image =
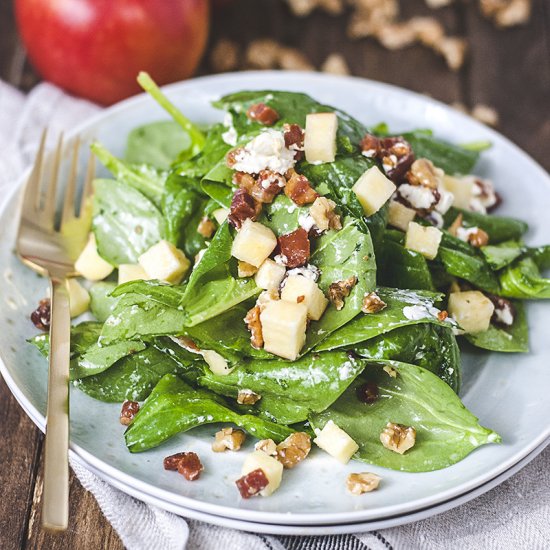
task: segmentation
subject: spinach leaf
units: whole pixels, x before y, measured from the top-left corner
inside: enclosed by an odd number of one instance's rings
[[[529,249],[529,255],[533,260],[541,271],[550,269],[550,245],[547,245]]]
[[[510,327],[497,326],[491,323],[488,330],[483,332],[465,335],[466,339],[475,346],[481,348],[493,351],[504,352],[520,352],[525,353],[529,351],[529,338],[527,321],[524,308],[522,303],[514,300],[513,304],[516,310],[516,314],[513,325]]]
[[[387,233],[377,254],[378,274],[378,284],[396,288],[426,290],[431,291],[435,290],[435,288],[427,261],[420,253],[407,249],[401,244],[389,238]]]
[[[165,182],[167,175],[165,172],[159,171],[153,167],[146,164],[142,164],[134,166],[128,164],[115,157],[98,142],[94,142],[91,146],[91,150],[97,157],[114,175],[116,180],[134,189],[149,199],[156,207],[160,206]]]
[[[320,269],[321,275],[318,284],[326,295],[330,285],[337,281],[342,281],[356,275],[357,283],[345,301],[344,307],[339,311],[331,305],[327,308],[319,321],[313,321],[310,325],[303,353],[313,348],[333,332],[351,320],[360,312],[364,295],[374,289],[376,282],[376,266],[371,238],[368,229],[364,228],[360,222],[351,218],[344,218],[342,230],[336,231],[329,231],[317,239],[312,245],[311,263]]]
[[[232,274],[236,271],[235,262],[231,258],[231,249],[233,240],[227,222],[223,223],[217,231],[209,246],[199,262],[195,265],[188,282],[181,304],[188,317],[186,326],[193,326],[217,315],[229,309],[239,303],[258,294],[260,290],[252,278],[240,278]]]
[[[135,164],[148,164],[162,170],[168,170],[174,160],[181,151],[187,151],[191,145],[191,140],[188,133],[184,130],[176,122],[170,120],[166,121],[158,121],[134,128],[128,135],[125,156],[126,163]]]
[[[117,304],[118,298],[110,296],[111,292],[113,292],[117,285],[115,282],[106,281],[102,281],[93,284],[89,289],[90,299],[90,311],[98,321],[103,323],[110,316]]]
[[[550,279],[542,277],[541,273],[537,264],[533,258],[526,257],[518,260],[504,269],[500,274],[500,281],[502,289],[501,295],[509,298],[532,299],[546,299],[550,298]],[[539,256],[539,262],[544,263]]]
[[[448,174],[470,174],[479,158],[479,152],[474,150],[464,148],[436,138],[426,132],[420,131],[403,133],[404,138],[410,143],[415,154],[416,158],[426,158],[432,161],[436,167],[443,169]]]
[[[397,372],[397,377],[393,378],[383,371],[383,364],[371,363],[364,372],[328,410],[309,417],[314,428],[322,428],[330,419],[352,437],[360,447],[355,456],[358,460],[397,470],[412,472],[432,471],[452,465],[483,444],[501,441],[498,434],[479,425],[478,421],[464,406],[451,388],[431,372],[417,366],[394,362],[388,362]],[[388,422],[392,422],[414,427],[417,433],[415,446],[402,455],[387,449],[381,444],[379,437]],[[376,383],[379,390],[379,398],[370,405],[359,401],[356,396],[357,388],[368,381]]]
[[[445,271],[449,274],[463,279],[482,289],[495,294],[499,294],[500,288],[498,279],[484,257],[482,253],[470,245],[447,233],[444,233],[435,263],[441,263]]]
[[[444,381],[457,393],[460,389],[461,373],[460,353],[456,339],[451,328],[436,325],[428,323],[417,325],[410,325],[395,329],[388,334],[378,336],[356,345],[355,352],[362,357],[372,360],[392,360],[409,363],[422,367],[436,375]]]
[[[437,312],[434,308],[434,302],[442,299],[443,295],[438,293],[423,291],[405,290],[390,288],[377,288],[376,292],[387,305],[379,313],[367,314],[361,313],[344,326],[334,332],[316,347],[316,351],[324,351],[344,347],[349,348],[357,344],[386,333],[400,327],[428,323],[433,323],[448,327],[448,323],[440,322],[437,318]],[[425,316],[419,319],[405,315],[405,308],[416,307],[422,307],[425,311]]]
[[[213,374],[209,369],[205,369],[204,374],[197,379],[200,385],[208,388],[216,393],[236,399],[239,389],[249,389],[262,396],[254,406],[254,410],[263,417],[284,424],[293,424],[307,419],[310,413],[323,411],[335,401],[364,368],[366,361],[353,357],[342,351],[331,351],[322,353],[312,353],[292,362],[286,362],[279,359],[263,360],[253,360],[244,362],[228,375],[222,376]]]
[[[444,215],[444,222],[446,228],[451,225],[458,215],[462,213],[463,219],[463,223],[465,227],[478,227],[484,230],[488,234],[490,243],[494,245],[503,242],[513,240],[519,240],[528,229],[528,225],[524,222],[513,218],[503,217],[473,212],[453,207]]]
[[[240,414],[227,406],[221,399],[210,393],[203,390],[196,390],[174,375],[166,375],[158,383],[125,433],[126,445],[131,452],[141,452],[157,446],[177,433],[184,432],[197,426],[219,422],[235,424],[261,439],[270,438],[278,442],[292,433],[291,429],[252,415]]]
[[[145,399],[154,387],[163,376],[177,371],[177,364],[167,355],[152,347],[148,347],[142,351],[125,357],[102,373],[73,381],[74,385],[87,394],[96,399],[107,402],[121,402],[127,399],[137,401]]]
[[[271,204],[265,204],[263,208],[261,217],[258,221],[269,228],[278,236],[294,231],[301,226],[300,222],[300,218],[308,215],[309,211],[309,206],[298,206],[284,194],[279,194]]]
[[[319,103],[306,94],[282,91],[241,91],[223,97],[212,104],[216,107],[231,113],[234,127],[239,137],[256,133],[263,129],[262,125],[249,119],[246,115],[247,107],[257,103],[264,103],[278,112],[280,118],[275,127],[280,127],[285,123],[295,123],[305,127],[306,114],[318,112],[335,112],[339,117],[338,132],[338,138],[345,138],[356,146],[366,134],[366,128],[354,118],[342,111]]]
[[[147,289],[155,290],[155,293],[144,293],[130,292],[123,295],[119,300],[111,315],[106,320],[101,332],[100,343],[106,345],[125,340],[137,340],[165,335],[178,335],[183,333],[187,317],[185,312],[180,308],[172,303],[167,303],[174,288],[166,285],[162,285],[156,288],[149,284],[138,288],[143,288],[142,292],[147,292]],[[166,289],[166,294],[162,295],[163,289]]]
[[[163,238],[163,220],[161,214],[151,201],[135,189],[115,180],[109,180],[99,179],[94,181],[93,214],[93,231],[95,235],[99,254],[107,261],[116,266],[126,263],[137,263],[139,256]]]
[[[496,245],[489,245],[481,247],[480,249],[490,267],[494,270],[497,271],[505,267],[510,264],[527,250],[526,247],[519,242],[515,241],[506,241]]]
[[[166,96],[159,88],[147,72],[140,72],[137,79],[142,88],[153,97],[162,108],[164,108],[189,136],[190,140],[190,147],[184,152],[189,158],[194,156],[200,152],[203,148],[205,143],[205,137],[201,130],[184,115]]]

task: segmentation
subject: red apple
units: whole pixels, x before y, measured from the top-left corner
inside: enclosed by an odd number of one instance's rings
[[[44,78],[74,94],[104,104],[110,104],[137,93],[140,89],[135,81],[139,70],[147,71],[157,83],[163,84],[187,78],[193,74],[203,53],[208,33],[209,0],[16,0],[16,15],[20,31],[31,61]]]

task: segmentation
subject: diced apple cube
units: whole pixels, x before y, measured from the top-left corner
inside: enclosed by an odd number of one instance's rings
[[[434,259],[437,255],[442,236],[442,232],[437,228],[429,226],[423,226],[415,222],[410,222],[406,234],[405,247],[411,250],[418,252],[428,259]]]
[[[141,265],[137,264],[121,264],[118,268],[118,285],[128,282],[138,280],[146,280],[149,278],[147,274]]]
[[[227,360],[223,356],[217,352],[213,350],[201,350],[200,353],[212,372],[217,375],[224,376],[230,374],[233,370],[233,368],[229,367]]]
[[[473,333],[487,331],[490,325],[490,321],[494,311],[494,304],[481,291],[466,291],[450,293],[448,303],[448,312],[457,322],[466,333]]]
[[[191,265],[189,260],[182,251],[177,248],[171,243],[165,240],[161,240],[150,248],[137,259],[139,263],[150,279],[157,279],[174,284],[179,284]]]
[[[307,161],[314,164],[332,162],[335,160],[336,152],[336,137],[338,125],[338,120],[337,115],[332,111],[327,113],[319,113],[307,114],[306,119],[304,146],[305,157]]]
[[[465,209],[469,209],[471,200],[473,195],[474,177],[468,177],[458,178],[451,176],[445,175],[443,179],[443,187],[454,195],[453,205],[458,208]]]
[[[95,237],[93,233],[90,233],[87,243],[85,247],[78,258],[75,263],[75,270],[86,279],[92,281],[98,281],[103,279],[106,277],[113,271],[114,267],[106,261],[98,254]]]
[[[365,171],[359,178],[354,185],[352,189],[356,195],[366,215],[370,216],[378,211],[390,198],[396,189],[395,184],[382,173],[377,166],[373,166]]]
[[[307,306],[303,303],[296,303],[279,300],[280,301],[268,301],[263,307],[260,317],[264,341],[264,349],[269,352],[284,358],[292,360],[296,359],[305,342],[307,321]]]
[[[227,218],[229,214],[229,209],[225,208],[220,208],[213,211],[212,215],[217,222],[221,225]]]
[[[319,286],[313,280],[302,275],[291,275],[286,280],[281,293],[281,300],[297,303],[301,302],[305,304],[307,308],[309,318],[313,320],[319,320],[327,307],[328,301]]]
[[[321,431],[318,428],[315,432],[317,437],[313,440],[316,445],[335,458],[344,464],[348,463],[352,456],[359,448],[356,442],[343,430],[339,427],[330,419]]]
[[[90,303],[90,296],[88,292],[76,279],[71,278],[67,280],[67,286],[69,294],[70,314],[71,318],[79,316],[88,310]]]
[[[268,484],[259,494],[263,496],[268,496],[278,489],[281,483],[283,474],[283,464],[273,457],[262,451],[254,451],[246,457],[241,472],[243,476],[257,469],[261,469],[264,473],[269,482]]]
[[[277,239],[272,230],[258,222],[254,222],[250,219],[246,219],[243,223],[240,230],[236,236],[232,246],[232,256],[239,260],[244,261],[256,267],[260,267],[261,265],[268,257],[275,248],[277,244]]]
[[[266,290],[275,289],[279,287],[285,275],[286,271],[285,267],[268,258],[263,262],[255,276],[255,282],[258,287]]]
[[[405,232],[407,231],[409,223],[415,219],[416,211],[404,205],[398,201],[392,200],[389,204],[389,213],[388,224]]]

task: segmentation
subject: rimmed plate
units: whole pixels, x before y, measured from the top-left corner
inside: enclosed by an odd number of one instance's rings
[[[528,306],[532,353],[523,356],[469,352],[463,355],[465,381],[462,393],[464,402],[484,423],[502,434],[503,444],[483,447],[452,468],[430,473],[410,474],[369,467],[384,478],[384,488],[361,499],[345,493],[344,480],[348,472],[366,469],[357,462],[343,467],[319,452],[298,468],[287,473],[282,488],[270,498],[240,501],[233,483],[240,470],[242,453],[215,455],[209,451],[213,428],[204,428],[176,437],[162,447],[140,455],[129,455],[123,443],[122,428],[117,421],[119,406],[97,402],[77,391],[71,393],[71,450],[94,470],[132,490],[140,498],[161,500],[174,509],[188,510],[245,521],[286,525],[331,525],[395,517],[432,507],[482,486],[525,459],[550,436],[548,391],[550,378],[547,362],[550,355],[550,341],[545,335],[550,309],[539,302]],[[193,119],[204,124],[220,119],[220,114],[209,106],[209,101],[225,93],[245,89],[283,89],[307,92],[322,101],[340,107],[370,125],[384,120],[395,130],[432,127],[439,136],[458,142],[490,139],[494,145],[477,168],[481,175],[494,178],[505,201],[500,212],[527,220],[531,226],[528,242],[539,245],[550,236],[550,184],[548,175],[535,162],[502,136],[444,105],[405,90],[364,80],[315,74],[262,72],[233,74],[201,78],[166,87],[172,99]],[[0,299],[6,311],[0,320],[0,342],[1,370],[11,389],[33,420],[43,427],[46,395],[46,362],[24,341],[35,332],[27,316],[45,292],[45,282],[19,264],[13,253],[17,198],[14,192],[0,214],[0,261],[4,281],[0,288]],[[139,96],[108,109],[73,130],[85,139],[98,138],[117,155],[123,152],[125,135],[136,126],[165,116],[149,97]],[[190,483],[162,469],[162,457],[182,449],[195,450],[203,459],[207,470],[200,482]]]

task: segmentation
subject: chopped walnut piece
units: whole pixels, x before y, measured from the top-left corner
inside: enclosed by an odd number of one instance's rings
[[[50,329],[51,307],[51,302],[49,298],[40,299],[37,309],[31,313],[30,318],[36,328],[40,330],[46,331]]]
[[[315,68],[304,54],[299,50],[294,48],[282,47],[279,53],[278,63],[280,68],[283,70],[298,71],[314,71]]]
[[[261,203],[271,203],[275,197],[285,188],[286,180],[284,176],[273,171],[269,170],[262,170],[258,175],[258,177],[251,189],[251,193],[254,198]]]
[[[261,204],[256,201],[245,189],[238,189],[235,193],[232,199],[228,220],[235,228],[240,228],[245,220],[248,219],[256,220],[258,215],[261,210]]]
[[[447,311],[445,310],[441,310],[443,311],[439,311],[437,315],[437,319],[441,322],[445,321],[448,317],[449,315]]]
[[[251,335],[251,344],[254,348],[258,349],[262,348],[264,343],[261,323],[260,318],[261,309],[260,305],[256,305],[256,306],[250,309],[247,313],[244,320]]]
[[[301,157],[303,153],[304,143],[304,130],[297,124],[285,124],[283,128],[284,133],[285,147],[292,150],[296,150],[295,158]]]
[[[255,177],[250,174],[243,172],[238,171],[233,174],[232,182],[239,188],[247,191],[250,195],[256,183]]]
[[[451,70],[455,71],[461,68],[464,62],[467,46],[466,41],[463,39],[455,37],[445,37],[437,43],[434,47],[435,50],[443,56],[448,66]]]
[[[367,404],[371,404],[377,401],[379,396],[379,389],[377,383],[370,381],[357,387],[356,392],[357,398],[362,402]]]
[[[280,250],[280,255],[285,258],[285,265],[290,269],[302,266],[308,262],[310,255],[310,243],[308,238],[308,234],[303,228],[299,228],[291,233],[278,237],[278,242]]]
[[[269,481],[266,475],[262,469],[259,468],[252,471],[235,481],[242,498],[247,499],[258,494],[268,486]]]
[[[352,276],[347,279],[340,281],[332,283],[329,287],[329,298],[330,300],[338,311],[344,307],[344,298],[348,297],[352,290],[356,285],[358,280],[356,276]]]
[[[242,154],[244,150],[241,146],[237,148],[233,149],[228,152],[225,157],[226,165],[227,167],[232,168],[234,167],[238,160],[238,156]]]
[[[406,175],[407,179],[411,185],[418,185],[430,188],[431,189],[437,189],[439,182],[439,178],[435,167],[431,161],[425,158],[421,158],[414,161]]]
[[[381,149],[381,144],[379,138],[371,134],[367,133],[363,138],[360,143],[360,147],[363,155],[369,158],[375,158],[379,157]]]
[[[396,378],[397,376],[397,370],[392,367],[388,365],[387,365],[383,367],[383,370],[392,378]]]
[[[484,104],[475,104],[470,114],[477,120],[489,126],[494,127],[499,124],[499,116],[498,112],[494,108]]]
[[[246,63],[250,68],[263,69],[263,70],[275,68],[277,66],[281,45],[272,39],[260,39],[252,41],[248,46],[245,55],[246,59]]]
[[[371,314],[376,313],[384,309],[387,305],[374,291],[365,295],[363,301],[362,308],[362,312],[367,314]]]
[[[355,495],[360,495],[374,490],[378,488],[381,478],[375,474],[367,472],[361,473],[353,473],[349,474],[346,480],[346,487],[349,492]]]
[[[307,457],[311,449],[311,439],[309,435],[303,432],[295,432],[288,437],[276,447],[277,453],[277,459],[282,463],[284,467],[290,469],[295,467],[296,465]]]
[[[432,17],[413,17],[409,22],[410,25],[414,30],[417,39],[423,44],[430,47],[433,47],[444,38],[445,32],[443,27],[439,21]]]
[[[430,8],[435,9],[447,6],[451,4],[455,0],[426,0],[426,3]]]
[[[210,64],[214,72],[228,72],[237,69],[239,61],[239,48],[238,44],[231,40],[222,38],[213,46],[210,56]]]
[[[347,31],[348,36],[352,39],[357,39],[369,36],[373,36],[377,34],[378,30],[389,24],[394,22],[399,12],[399,5],[397,0],[363,0],[356,3],[356,8],[351,18]]]
[[[204,468],[197,454],[193,452],[180,452],[165,458],[164,461],[164,468],[167,470],[177,471],[190,481],[197,480]]]
[[[246,438],[244,431],[232,428],[223,428],[215,434],[215,440],[212,445],[212,450],[215,452],[225,452],[226,450],[237,451],[240,449]]]
[[[414,427],[409,427],[399,424],[388,422],[386,426],[380,435],[380,441],[384,447],[399,454],[403,454],[415,445],[416,435],[416,431]]]
[[[284,190],[286,196],[290,198],[293,202],[299,206],[302,206],[306,204],[313,203],[319,195],[312,187],[307,177],[303,175],[299,174],[295,171],[291,169],[289,178],[287,181]]]
[[[136,414],[139,412],[140,406],[138,402],[134,401],[125,400],[122,405],[120,416],[120,423],[123,425],[128,426],[133,420]]]
[[[258,268],[246,262],[238,260],[238,277],[243,278],[245,278],[253,276],[258,270]]]
[[[530,17],[532,4],[532,0],[480,0],[480,7],[482,12],[485,16],[493,19],[498,26],[503,27],[508,27],[522,24],[527,22]]]
[[[208,239],[212,236],[216,228],[215,223],[206,216],[203,216],[200,221],[197,228],[197,232],[205,238]]]
[[[376,35],[379,42],[388,50],[397,50],[402,49],[414,43],[416,39],[416,33],[414,28],[407,22],[384,25],[377,30]]]
[[[410,144],[403,137],[389,137],[381,140],[380,157],[384,171],[391,180],[397,183],[403,180],[405,175],[411,166],[415,159],[414,153]]]
[[[464,235],[468,243],[477,248],[485,246],[489,243],[489,237],[487,233],[482,229],[478,227],[466,229],[462,229],[462,236],[460,230],[456,232],[460,239]]]
[[[344,57],[339,54],[334,53],[329,55],[321,67],[321,71],[326,73],[345,76],[351,74],[349,67]]]
[[[332,15],[338,15],[343,11],[344,5],[344,0],[287,0],[290,8],[293,14],[298,17],[305,17],[318,7],[324,11]]]
[[[271,456],[277,456],[277,444],[271,439],[266,439],[258,441],[255,445],[255,450],[261,451]]]
[[[321,232],[330,229],[338,230],[342,228],[341,218],[335,211],[336,203],[330,199],[323,197],[316,198],[309,211],[309,215],[313,218],[316,226]]]
[[[264,103],[258,103],[250,106],[247,111],[247,117],[251,120],[255,121],[266,126],[271,126],[279,120],[280,116],[276,110],[268,106]]]
[[[238,389],[237,404],[248,405],[253,405],[261,399],[261,395],[258,394],[249,389]]]

